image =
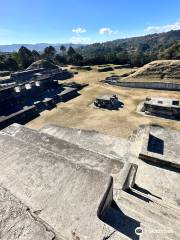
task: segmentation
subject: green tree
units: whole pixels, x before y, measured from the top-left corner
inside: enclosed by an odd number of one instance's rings
[[[180,42],[175,42],[173,45],[166,49],[161,53],[160,54],[160,58],[163,59],[172,59],[179,60],[180,58]]]
[[[40,60],[41,58],[40,54],[35,50],[33,50],[32,53],[32,57],[34,62]]]
[[[82,65],[83,63],[83,58],[80,54],[76,53],[75,53],[72,58],[72,64],[78,65]]]
[[[63,55],[65,55],[66,49],[67,48],[63,45],[61,45],[60,50],[61,51]]]
[[[13,52],[12,54],[11,52],[11,57],[16,61],[18,65],[22,65],[21,64],[20,58],[18,52]]]
[[[31,51],[27,48],[23,46],[19,49],[18,53],[18,57],[19,57],[20,64],[23,68],[27,68],[28,66],[32,64],[33,60]]]
[[[56,52],[55,48],[52,46],[48,46],[50,47],[46,47],[44,50],[44,52],[43,56],[48,60],[53,60],[55,56]]]
[[[130,53],[129,59],[130,57],[130,62],[132,66],[136,66],[139,67],[144,65],[144,54],[139,52],[135,52],[131,54]]]
[[[6,69],[5,63],[2,61],[0,61],[0,71],[5,71]]]
[[[18,69],[19,68],[17,63],[13,58],[9,57],[4,61],[6,62],[4,62],[6,70],[13,71],[17,71]]]
[[[74,47],[69,47],[68,52],[67,50],[67,55],[70,57],[74,57],[72,56],[76,54],[76,51],[72,48]]]
[[[56,54],[55,59],[54,57],[54,61],[58,64],[66,64],[67,62],[66,58],[64,58],[66,57],[59,54]]]
[[[128,55],[127,51],[123,50],[119,52],[116,54],[117,59],[117,63],[120,64],[126,64],[128,61]]]
[[[144,52],[150,49],[150,48],[149,44],[145,43],[140,43],[138,46],[138,51],[140,52]]]

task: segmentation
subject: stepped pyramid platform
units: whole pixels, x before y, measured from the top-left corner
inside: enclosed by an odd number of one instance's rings
[[[132,176],[132,185],[134,180],[136,169],[137,171],[137,166],[131,164],[126,161],[121,157],[116,157],[108,156],[96,153],[95,151],[91,151],[83,148],[78,145],[65,141],[64,140],[42,132],[38,132],[34,130],[26,128],[18,124],[14,124],[1,131],[2,135],[3,133],[9,135],[24,142],[40,148],[48,150],[50,152],[55,153],[60,156],[64,158],[68,161],[85,166],[88,168],[96,170],[112,175],[114,179],[114,187],[118,189],[125,189],[129,183],[130,176]]]
[[[79,237],[83,236],[87,236],[87,239],[94,239],[98,236],[100,237],[103,226],[103,222],[100,221],[98,217],[102,215],[105,209],[112,202],[112,177],[99,171],[93,170],[66,160],[66,159],[55,153],[53,153],[43,148],[30,145],[30,144],[8,135],[1,135],[0,140],[0,180],[7,189],[21,201],[30,208],[32,212],[37,214],[40,219],[41,219],[53,228],[56,234],[71,239],[72,237],[72,232],[77,233]]]
[[[97,132],[77,129],[71,129],[50,125],[43,128],[38,131],[27,128],[18,124],[14,124],[0,131],[0,229],[0,239],[51,240],[103,240],[107,239],[114,240],[127,239],[140,240],[167,240],[180,239],[179,225],[180,219],[179,192],[179,170],[173,168],[169,165],[164,168],[160,165],[155,166],[138,157],[144,145],[144,135],[148,133],[150,128],[150,133],[160,132],[163,137],[163,131],[171,131],[169,130],[146,126],[140,128],[132,134],[129,140],[108,136]],[[138,236],[135,232],[140,226],[144,232]],[[170,137],[179,136],[177,132],[172,131]],[[166,134],[165,145],[170,142]],[[169,152],[169,162],[172,156]],[[178,140],[174,145],[178,145]]]
[[[122,158],[124,159],[128,151],[128,142],[126,139],[113,137],[108,135],[103,134],[95,131],[71,128],[67,128],[59,126],[53,125],[45,125],[40,131],[42,132],[64,140],[82,147],[83,148],[100,153],[101,154],[106,155],[109,157]]]

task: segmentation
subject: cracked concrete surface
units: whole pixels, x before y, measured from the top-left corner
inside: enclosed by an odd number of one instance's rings
[[[33,239],[40,240],[55,240],[56,238],[54,233],[49,229],[40,221],[35,217],[32,214],[28,207],[26,206],[15,197],[6,189],[1,186],[0,187],[0,239],[5,240],[35,240]]]

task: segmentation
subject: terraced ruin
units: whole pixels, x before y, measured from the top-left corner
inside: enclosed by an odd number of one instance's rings
[[[0,152],[1,210],[5,216],[1,218],[1,239],[81,239],[85,240],[102,239],[179,239],[179,224],[180,218],[179,197],[179,161],[174,165],[169,164],[175,160],[174,151],[179,157],[180,141],[180,132],[155,126],[142,126],[130,136],[129,140],[109,136],[93,131],[65,128],[53,125],[48,125],[38,131],[30,129],[18,124],[13,124],[0,132]],[[163,143],[164,158],[168,158],[168,163],[161,159],[162,153],[156,153],[154,160],[144,150],[151,152],[156,151],[150,136],[160,139]],[[150,139],[151,148],[145,144],[145,137]],[[164,136],[172,136],[169,138],[161,138]],[[142,153],[147,155],[144,160]],[[174,139],[173,145],[170,139]]]
[[[58,68],[54,69],[37,68],[28,70],[12,73],[10,77],[4,80],[0,80],[0,129],[1,129],[15,122],[24,124],[40,115],[39,113],[47,109],[51,109],[55,107],[57,103],[66,101],[78,95],[79,87],[68,87],[63,85],[59,83],[59,80],[63,81],[62,80],[70,78],[73,76],[70,72]]]
[[[167,240],[180,238],[179,226],[180,218],[180,186],[179,182],[180,164],[180,136],[178,119],[173,118],[175,113],[179,116],[179,103],[178,92],[169,92],[153,90],[119,88],[101,81],[103,76],[109,76],[108,73],[98,71],[93,69],[89,71],[82,70],[71,79],[73,75],[70,71],[59,68],[51,69],[38,68],[35,63],[30,70],[10,74],[10,78],[7,77],[1,81],[0,98],[1,114],[0,121],[0,210],[1,214],[0,239],[47,240],[104,240],[108,239],[117,240],[124,239],[139,240]],[[118,107],[108,109],[94,106],[94,101],[111,101],[111,97]],[[138,106],[143,104],[153,104],[154,108],[148,105],[144,112],[136,112]],[[117,74],[113,74],[106,81],[116,82],[119,78]],[[114,71],[123,71],[123,74],[130,74],[133,70],[128,68]],[[96,72],[97,79],[93,77]],[[167,127],[172,125],[174,129]],[[167,119],[167,115],[172,117]]]
[[[113,76],[106,78],[104,82],[110,84],[123,87],[138,88],[142,88],[146,89],[173,90],[179,91],[180,89],[180,60],[157,60],[159,61],[154,61],[147,64],[142,67],[131,73],[127,74],[127,76],[121,75],[118,77],[114,78]]]

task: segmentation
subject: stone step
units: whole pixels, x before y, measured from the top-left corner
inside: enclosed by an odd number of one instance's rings
[[[14,124],[0,132],[2,133],[10,135],[18,139],[34,146],[37,146],[41,148],[44,148],[65,158],[72,162],[77,163],[75,164],[80,164],[89,168],[104,172],[113,176],[114,180],[114,187],[118,189],[123,189],[128,188],[129,185],[133,184],[137,168],[129,163],[124,163],[123,160],[110,158],[106,156],[81,148],[77,145],[70,143],[47,134],[36,131],[22,126],[18,124]]]
[[[180,237],[180,233],[178,232],[180,219],[180,216],[177,216],[176,211],[160,205],[154,202],[147,202],[130,194],[123,191],[120,191],[120,192],[116,201],[120,209],[125,213],[136,219],[139,219],[140,222],[148,221],[156,223],[160,230],[164,229],[164,228],[170,231],[171,231],[179,237]],[[179,239],[177,238],[171,238],[174,239]]]
[[[58,138],[80,146],[80,147],[105,155],[109,157],[118,158],[124,158],[126,155],[128,151],[128,141],[125,139],[111,136],[100,133],[95,131],[71,128],[67,128],[54,125],[47,125],[40,130],[40,131],[48,134]]]
[[[166,169],[152,165],[141,160],[137,159],[138,171],[136,177],[136,183],[138,187],[142,188],[142,191],[146,191],[149,192],[149,195],[156,195],[169,205],[177,206],[178,207],[179,206],[180,192],[180,184],[179,173],[174,171],[170,171]]]
[[[140,217],[136,215],[130,211],[122,206],[122,208],[121,208],[114,203],[114,206],[111,206],[105,213],[103,217],[103,221],[110,225],[115,229],[119,231],[122,235],[118,238],[116,239],[120,240],[123,234],[124,238],[125,237],[128,237],[128,239],[154,240],[158,240],[162,239],[165,240],[176,239],[174,238],[169,238],[172,237],[172,234],[168,236],[165,232],[158,234],[157,231],[161,229],[162,231],[162,225],[158,224],[157,222],[153,222],[152,220],[139,218]],[[143,232],[142,235],[138,236],[135,232],[137,228],[141,228]]]
[[[16,138],[5,134],[0,134],[0,183],[5,187],[34,213],[44,222],[53,229],[55,233],[59,238],[72,239],[76,237],[76,239],[85,239],[89,240],[96,239],[101,239],[104,223],[99,219],[105,210],[112,203],[112,177],[101,172],[75,164],[56,154],[43,148],[27,143]]]
[[[175,169],[160,166],[160,165],[150,163],[150,162],[143,161],[138,158],[142,148],[143,144],[143,139],[146,138],[150,131],[156,135],[156,131],[161,133],[162,135],[166,136],[166,140],[164,143],[165,147],[167,147],[169,142],[174,145],[178,144],[178,140],[176,144],[173,141],[173,139],[178,139],[178,132],[170,130],[163,129],[162,127],[152,126],[147,125],[139,128],[136,133],[132,134],[132,143],[130,149],[129,162],[134,163],[138,165],[138,170],[136,176],[136,183],[139,188],[142,192],[146,192],[150,196],[156,195],[160,198],[170,207],[178,209],[179,208],[180,190],[179,171],[175,171]],[[176,151],[169,151],[169,160],[176,155]]]
[[[141,195],[142,197],[147,198],[152,201],[148,202],[151,204],[151,202],[153,202],[162,207],[164,207],[170,211],[174,212],[175,214],[176,212],[176,217],[177,215],[180,219],[180,206],[179,208],[176,204],[172,204],[172,202],[168,201],[163,199],[163,200],[156,197],[155,196],[143,193],[133,188],[131,188],[131,191],[137,195]]]
[[[174,239],[180,239],[180,235],[176,226],[176,228],[172,228],[170,224],[170,226],[164,225],[161,222],[159,225],[157,221],[154,221],[154,218],[144,216],[134,211],[134,209],[126,207],[128,206],[121,205],[121,208],[124,213],[128,215],[132,218],[138,220],[139,220],[141,228],[142,228],[143,232],[143,236],[140,237],[140,239],[158,239],[156,240],[163,239],[169,239],[167,240]]]

